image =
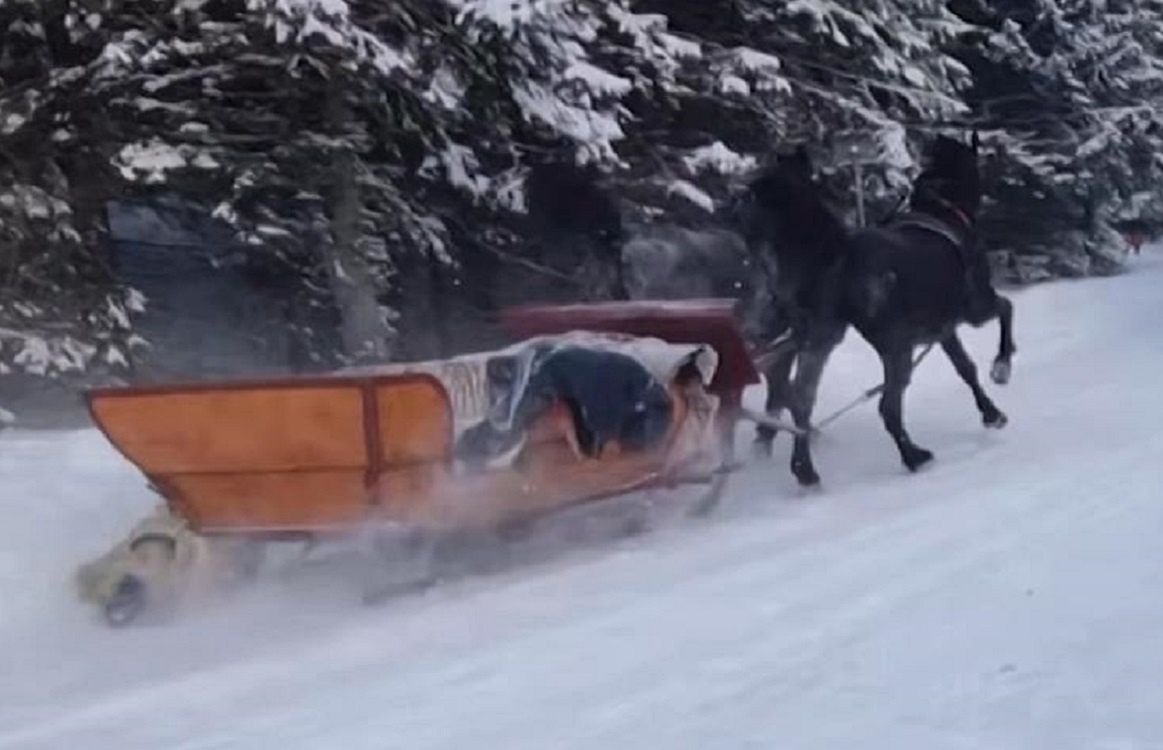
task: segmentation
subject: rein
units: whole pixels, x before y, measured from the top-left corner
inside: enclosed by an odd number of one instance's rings
[[[812,428],[812,432],[818,433],[825,427],[834,422],[845,414],[882,393],[886,386],[885,382],[869,389],[845,406],[829,415]],[[932,342],[925,346],[914,360],[912,365],[914,369],[919,365],[934,347]]]
[[[746,408],[741,410],[741,416],[755,423],[775,429],[787,431],[798,436],[815,436],[821,434],[822,429],[854,409],[879,395],[884,391],[886,384],[882,383],[865,391],[849,403],[806,430],[777,418],[766,414],[762,414]],[[933,348],[935,344],[931,342],[925,346],[922,350],[914,359],[912,365],[914,369],[921,363]]]

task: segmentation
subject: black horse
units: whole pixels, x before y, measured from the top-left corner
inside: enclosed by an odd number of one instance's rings
[[[981,200],[977,137],[970,146],[942,136],[930,148],[928,168],[917,178],[908,211],[892,218],[881,227],[850,231],[822,200],[805,150],[780,159],[753,181],[733,210],[744,236],[757,252],[771,253],[778,271],[773,294],[784,318],[790,321],[792,345],[768,370],[768,412],[775,416],[787,407],[801,432],[795,438],[791,467],[800,484],[807,486],[820,482],[810,455],[811,416],[822,371],[850,324],[875,348],[883,363],[885,382],[879,410],[907,468],[915,471],[932,459],[934,454],[916,445],[903,427],[902,400],[914,367],[913,352],[918,345],[939,343],[971,391],[986,426],[1001,428],[1007,419],[981,388],[974,364],[956,333],[958,324],[982,325],[997,317],[1001,330],[999,350],[990,375],[999,385],[1008,381],[1015,346],[1012,339],[1013,304],[992,288],[985,256],[975,248],[976,218]],[[769,453],[774,431],[761,426],[756,442]]]

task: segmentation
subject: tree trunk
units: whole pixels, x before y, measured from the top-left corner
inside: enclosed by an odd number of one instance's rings
[[[356,155],[346,146],[333,157],[331,183],[326,202],[332,242],[324,244],[322,252],[330,284],[341,319],[341,341],[346,358],[352,362],[386,361],[390,355],[389,338],[390,332],[376,295],[375,282],[368,264],[359,247],[362,202],[356,172],[357,166]],[[351,115],[342,85],[333,79],[327,102],[329,128],[336,137],[342,137],[350,123]]]

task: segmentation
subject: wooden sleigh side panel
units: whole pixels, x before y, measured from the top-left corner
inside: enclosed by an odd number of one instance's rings
[[[114,445],[161,490],[173,510],[199,532],[271,534],[340,532],[368,521],[396,521],[431,530],[487,528],[515,518],[546,513],[576,503],[630,491],[661,479],[675,435],[688,414],[683,396],[672,386],[675,408],[668,437],[652,450],[630,454],[611,444],[601,458],[579,457],[567,437],[574,428],[569,410],[560,404],[536,421],[516,466],[453,477],[452,414],[445,389],[427,374],[368,377],[335,377],[98,390],[88,396],[94,420]]]
[[[379,496],[368,488],[395,475],[404,476],[410,502],[423,498],[423,488],[449,468],[452,450],[451,412],[443,386],[428,376],[408,375],[357,379],[341,377],[217,383],[155,388],[104,389],[90,392],[89,401],[93,418],[113,444],[160,489],[175,511],[201,532],[317,531],[354,525],[367,518]]]

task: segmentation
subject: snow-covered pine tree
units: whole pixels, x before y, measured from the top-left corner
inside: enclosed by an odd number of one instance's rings
[[[603,37],[592,55],[634,82],[633,94],[627,96],[618,153],[627,169],[620,174],[623,192],[658,213],[696,223],[707,221],[707,209],[743,174],[787,142],[812,142],[820,162],[836,175],[838,200],[852,202],[853,192],[846,154],[840,152],[838,135],[847,131],[875,163],[866,172],[866,191],[884,205],[900,192],[913,163],[905,126],[942,120],[965,110],[958,91],[969,84],[968,70],[943,50],[968,27],[936,0],[886,0],[858,10],[833,2],[762,3],[749,0],[710,0],[670,2],[636,1],[620,20],[623,34]],[[660,185],[671,201],[660,200]]]
[[[910,136],[925,135],[927,125],[953,119],[966,109],[959,92],[970,84],[968,70],[945,51],[967,27],[938,0],[878,0],[853,8],[849,3],[807,0],[773,5],[756,3],[752,11],[753,27],[762,30],[782,58],[795,98],[795,125],[824,148],[821,157],[834,174],[833,187],[852,200],[850,160],[866,160],[864,191],[871,203],[870,220],[889,209],[905,190],[916,166]]]
[[[522,208],[514,130],[539,113],[564,118],[549,125],[569,127],[569,114],[543,108],[547,89],[515,84],[522,68],[540,70],[515,36],[489,32],[485,22],[456,5],[409,2],[382,4],[311,0],[178,0],[152,5],[111,0],[94,9],[80,3],[40,4],[15,0],[3,8],[14,18],[6,27],[16,40],[5,44],[6,81],[30,81],[26,97],[11,85],[0,96],[5,125],[2,145],[36,141],[65,121],[45,148],[22,152],[27,173],[54,176],[44,169],[67,144],[88,158],[89,169],[72,171],[97,189],[83,195],[70,183],[58,181],[57,219],[118,196],[177,195],[235,227],[239,242],[270,263],[287,266],[304,279],[302,305],[337,306],[348,357],[386,357],[399,253],[415,253],[434,263],[454,264],[453,222],[479,232],[483,214],[509,214]],[[72,259],[56,248],[41,248],[53,267],[71,272],[99,259],[96,240],[104,226],[94,221],[92,236],[65,233],[83,259]],[[38,31],[44,23],[60,31],[56,38]],[[32,296],[13,290],[25,310]],[[27,269],[28,260],[13,256],[12,265]]]
[[[1163,4],[1156,1],[1040,0],[1022,4],[991,2],[962,11],[984,30],[962,56],[974,73],[975,83],[969,98],[995,152],[992,162],[985,236],[993,239],[1005,275],[1023,281],[1063,274],[1078,275],[1115,269],[1122,247],[1112,228],[1136,224],[1157,227],[1163,215],[1157,194],[1163,142],[1158,101],[1163,90]]]
[[[604,297],[615,291],[616,256],[620,218],[610,194],[597,184],[604,174],[623,172],[629,165],[621,153],[630,116],[626,105],[640,79],[614,37],[630,38],[635,32],[665,44],[665,29],[639,27],[625,0],[565,2],[496,2],[492,0],[449,0],[459,8],[458,19],[479,48],[489,52],[495,70],[502,73],[501,86],[494,85],[495,101],[504,102],[512,123],[505,133],[513,166],[503,175],[508,197],[507,208],[519,213],[530,212],[523,252],[552,273],[573,279],[571,295],[584,298]]]
[[[374,179],[367,157],[375,145],[370,131],[385,102],[379,92],[403,78],[409,57],[360,24],[346,3],[305,0],[239,0],[232,2],[172,2],[164,13],[155,8],[141,10],[150,18],[135,17],[133,5],[123,8],[101,54],[107,63],[94,73],[92,83],[118,124],[118,148],[112,159],[120,177],[137,196],[164,191],[204,205],[215,217],[235,227],[239,243],[266,258],[265,263],[286,265],[304,279],[302,305],[334,306],[338,310],[343,351],[350,359],[381,359],[388,353],[391,313],[383,300],[393,269],[383,238],[411,218],[406,211],[392,211],[396,186]]]
[[[116,285],[94,250],[104,230],[103,153],[83,132],[103,128],[103,116],[85,88],[84,55],[77,42],[82,30],[100,25],[100,13],[85,14],[74,20],[80,27],[36,0],[6,0],[0,4],[0,374],[19,373],[50,377],[81,372],[96,365],[119,368],[127,364],[129,348],[134,344],[128,314],[142,305],[141,297]]]
[[[835,181],[837,199],[852,203],[851,173],[838,144],[853,139],[878,160],[865,172],[873,219],[899,194],[914,165],[912,137],[963,113],[966,91],[995,151],[989,232],[1000,249],[1072,247],[1056,270],[1093,271],[1106,228],[1158,220],[1159,125],[1161,0],[952,1],[955,17],[941,0],[869,0],[856,6],[836,0],[438,0],[164,0],[150,5],[128,0],[2,0],[0,9],[0,366],[47,374],[128,360],[131,309],[142,300],[118,286],[100,259],[107,200],[175,197],[229,224],[256,264],[282,268],[302,282],[293,309],[318,310],[338,318],[349,358],[387,356],[397,314],[442,309],[433,295],[453,293],[488,309],[493,265],[540,269],[570,297],[601,296],[601,278],[577,284],[575,251],[532,235],[525,211],[544,212],[549,193],[529,194],[527,180],[544,167],[575,166],[585,187],[558,203],[591,203],[585,223],[617,225],[617,213],[701,225],[739,177],[787,142],[809,141]],[[326,360],[325,329],[303,322],[310,349]],[[426,287],[431,269],[457,277],[452,287]]]

